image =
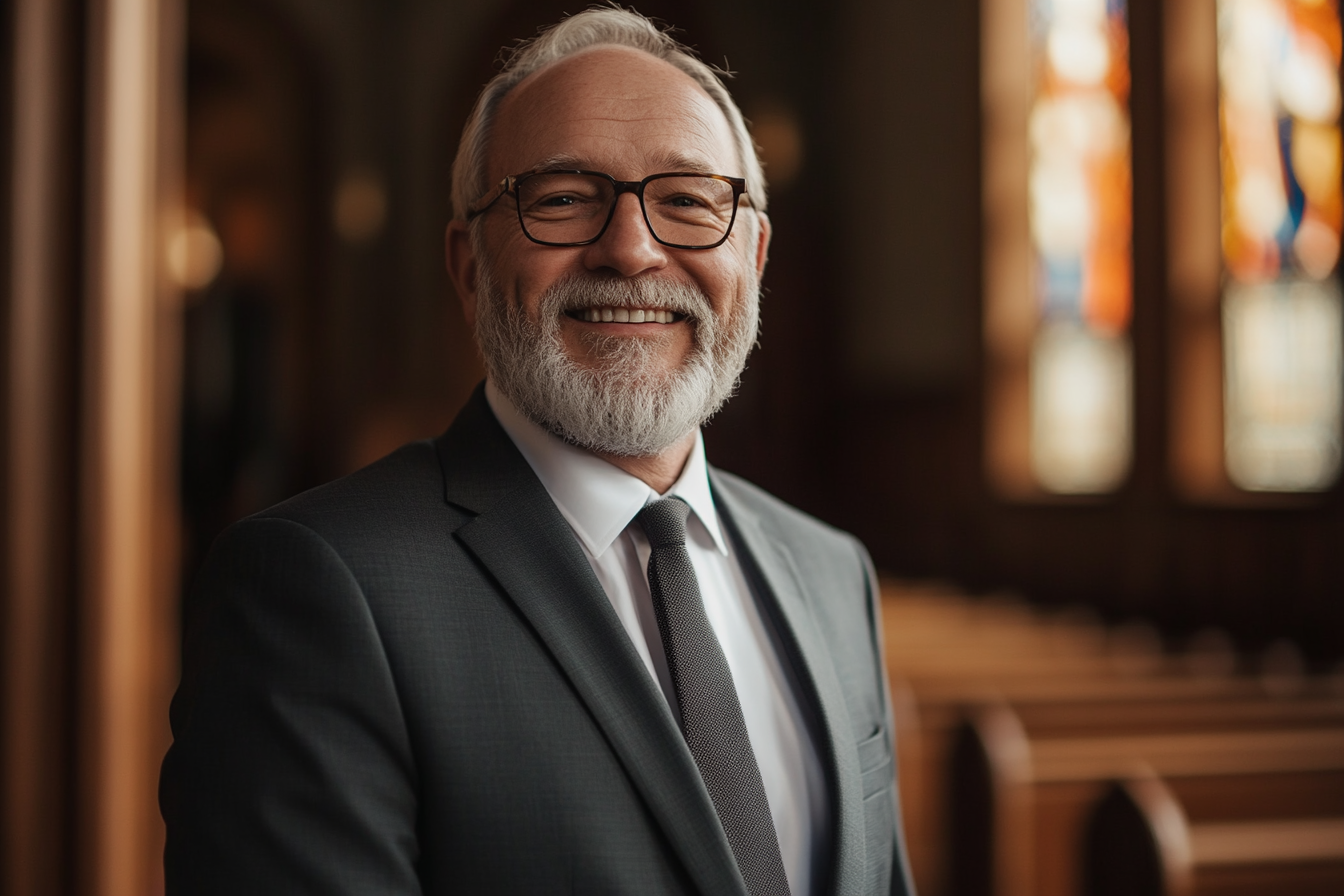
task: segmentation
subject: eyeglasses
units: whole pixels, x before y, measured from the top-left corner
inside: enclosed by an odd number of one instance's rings
[[[710,249],[726,241],[735,220],[739,198],[745,194],[745,179],[719,175],[682,173],[655,174],[638,181],[619,181],[604,173],[579,170],[540,170],[505,177],[488,200],[467,214],[468,222],[488,210],[506,193],[514,196],[521,228],[530,241],[549,246],[583,246],[599,241],[612,220],[617,198],[624,193],[633,193],[639,198],[643,214],[653,238],[665,246],[683,249]]]

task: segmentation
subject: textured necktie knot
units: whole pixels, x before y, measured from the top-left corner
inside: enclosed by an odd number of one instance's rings
[[[681,498],[672,497],[658,500],[647,505],[640,511],[636,518],[649,540],[651,547],[656,549],[668,546],[686,544],[686,524],[691,507]]]

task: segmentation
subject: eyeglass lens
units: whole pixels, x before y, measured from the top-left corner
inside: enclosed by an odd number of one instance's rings
[[[601,176],[555,172],[529,176],[517,184],[517,195],[523,228],[532,239],[550,243],[580,243],[595,239],[606,225],[616,194],[611,182]],[[720,241],[732,224],[735,206],[734,191],[730,183],[710,177],[677,175],[652,179],[645,185],[643,199],[647,221],[655,236],[663,242],[690,247],[710,246]]]

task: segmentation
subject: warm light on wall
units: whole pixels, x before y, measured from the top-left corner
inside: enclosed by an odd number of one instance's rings
[[[383,179],[377,172],[364,168],[355,168],[345,173],[338,183],[332,205],[333,223],[336,231],[343,241],[356,245],[371,242],[381,234],[386,221],[388,201],[386,188]]]
[[[793,184],[801,171],[805,158],[805,144],[802,127],[794,110],[783,102],[771,101],[752,111],[750,122],[752,135],[759,148],[769,181],[771,190],[785,190]]]
[[[198,212],[190,211],[169,238],[165,252],[165,259],[170,277],[175,284],[185,290],[198,290],[210,285],[221,270],[224,258],[222,245],[218,236],[208,220]]]

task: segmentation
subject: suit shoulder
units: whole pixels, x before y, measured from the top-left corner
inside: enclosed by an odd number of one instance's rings
[[[742,477],[713,467],[712,480],[716,488],[726,493],[729,498],[761,517],[770,519],[774,525],[787,534],[795,538],[811,540],[836,549],[856,550],[866,558],[866,551],[856,537],[792,506]]]
[[[417,520],[427,515],[442,513],[444,509],[442,473],[433,442],[425,440],[407,444],[381,459],[352,473],[299,494],[254,515],[251,519],[283,519],[293,521],[324,535],[354,527],[367,531]]]
[[[356,584],[370,601],[421,574],[426,568],[451,566],[459,555],[451,534],[465,521],[464,512],[445,501],[442,470],[432,441],[410,443],[384,458],[353,473],[300,494],[229,526],[215,541],[194,581],[197,585],[254,573],[270,580],[288,569],[301,576],[321,567]]]

